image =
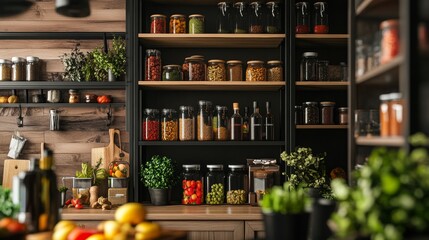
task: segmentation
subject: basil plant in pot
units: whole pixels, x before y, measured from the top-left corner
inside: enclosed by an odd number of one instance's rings
[[[161,157],[159,155],[155,155],[148,161],[144,164],[141,165],[141,170],[140,172],[141,180],[144,184],[149,190],[150,195],[152,204],[157,205],[167,205],[168,201],[169,190],[177,183],[177,176],[175,169],[175,165],[172,159],[165,156]]]
[[[91,53],[94,64],[95,78],[98,81],[104,81],[106,80],[111,81],[122,80],[126,73],[126,51],[125,40],[120,37],[115,37],[112,42],[112,47],[107,53],[100,48],[94,49]]]

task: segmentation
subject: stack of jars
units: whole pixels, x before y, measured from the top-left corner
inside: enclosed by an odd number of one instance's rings
[[[312,26],[310,26],[310,2],[297,2],[296,5],[296,33],[299,34],[309,34],[307,33],[324,34],[329,33],[328,14],[328,6],[326,2],[317,2],[313,4],[314,9],[314,13],[313,22]]]
[[[187,33],[187,27],[186,16],[181,14],[174,14],[170,16],[168,33],[177,34],[182,34]],[[150,33],[167,33],[167,16],[160,14],[155,14],[150,16]],[[193,14],[188,17],[189,21],[188,24],[189,28],[188,33],[191,34],[197,34],[204,33],[205,31],[204,15],[198,14]]]
[[[31,81],[40,80],[39,72],[40,70],[39,61],[40,61],[38,57],[28,56],[26,59],[21,57],[12,57],[11,61],[6,59],[0,59],[0,81]]]
[[[298,125],[302,124],[311,125],[316,125],[320,124],[325,125],[333,125],[337,123],[341,125],[348,125],[348,107],[341,107],[337,109],[337,116],[335,113],[335,102],[325,101],[320,103],[316,102],[305,102],[300,106],[295,106],[295,124]]]

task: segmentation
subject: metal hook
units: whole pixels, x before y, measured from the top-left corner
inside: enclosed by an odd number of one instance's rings
[[[20,103],[19,105],[19,115],[17,119],[17,126],[20,128],[24,126],[23,121],[22,112],[22,108]]]
[[[111,126],[112,122],[112,115],[113,117],[112,108],[110,104],[109,106],[109,111],[107,112],[107,116],[106,125],[107,127]]]

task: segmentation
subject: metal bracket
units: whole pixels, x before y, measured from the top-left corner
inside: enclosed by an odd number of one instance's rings
[[[20,103],[19,105],[19,115],[17,119],[17,126],[20,128],[24,126],[23,121],[22,112],[22,108]]]

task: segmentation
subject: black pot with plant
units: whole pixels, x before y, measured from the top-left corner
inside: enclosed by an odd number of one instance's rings
[[[144,164],[141,165],[141,170],[140,172],[141,180],[144,184],[149,190],[150,195],[152,204],[157,205],[166,205],[168,202],[168,198],[169,192],[173,186],[177,183],[178,178],[175,169],[175,164],[172,159],[165,156],[161,157],[159,155],[155,155],[148,161]]]
[[[125,40],[120,37],[115,37],[112,42],[112,47],[107,52],[98,47],[88,54],[91,55],[90,60],[92,60],[88,62],[88,69],[93,68],[94,76],[97,81],[106,81],[104,80],[112,81],[121,80],[125,76],[126,70],[126,53]],[[91,72],[87,72],[88,76]]]

